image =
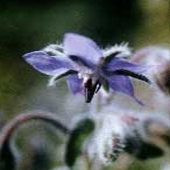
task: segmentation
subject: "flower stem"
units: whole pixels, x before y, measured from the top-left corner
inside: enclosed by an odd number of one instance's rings
[[[54,126],[57,130],[59,130],[65,134],[68,135],[71,133],[71,130],[61,123],[55,115],[51,113],[28,113],[26,114],[21,114],[16,117],[13,119],[2,128],[0,132],[0,161],[1,159],[0,166],[0,170],[1,168],[4,170],[14,170],[17,164],[17,159],[15,154],[10,146],[12,138],[17,129],[23,124],[29,121],[34,120],[42,121]]]

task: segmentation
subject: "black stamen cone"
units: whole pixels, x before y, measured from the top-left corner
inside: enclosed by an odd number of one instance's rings
[[[85,88],[85,97],[86,103],[90,103],[94,95],[94,94],[98,92],[101,86],[99,82],[97,80],[96,82],[93,86],[92,81],[92,79],[88,79],[84,86]]]

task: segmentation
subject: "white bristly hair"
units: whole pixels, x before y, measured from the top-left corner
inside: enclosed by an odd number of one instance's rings
[[[120,45],[116,44],[113,46],[107,48],[103,50],[103,57],[107,57],[117,52],[118,52],[121,53],[116,56],[125,58],[129,57],[131,54],[131,50],[128,46],[128,43],[122,42]]]

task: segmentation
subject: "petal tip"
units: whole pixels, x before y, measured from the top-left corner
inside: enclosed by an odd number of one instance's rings
[[[48,55],[43,51],[32,51],[34,52],[29,52],[24,54],[22,57],[25,59],[26,59],[26,60],[38,55]]]

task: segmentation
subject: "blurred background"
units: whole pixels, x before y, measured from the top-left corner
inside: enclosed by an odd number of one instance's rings
[[[62,120],[68,120],[73,114],[85,111],[87,106],[84,102],[84,98],[81,96],[74,97],[70,95],[65,83],[62,81],[58,82],[56,88],[51,89],[46,87],[48,77],[39,73],[33,69],[23,60],[22,55],[28,52],[41,49],[49,44],[62,41],[63,34],[67,32],[75,32],[90,37],[98,43],[100,47],[104,47],[125,42],[129,42],[130,47],[135,50],[148,45],[158,45],[166,47],[170,47],[170,11],[169,0],[83,0],[11,0],[13,1],[0,0],[0,128],[7,121],[19,113],[32,110],[40,110],[54,112],[58,114]],[[142,163],[137,169],[142,168]],[[79,104],[79,108],[75,107]]]

